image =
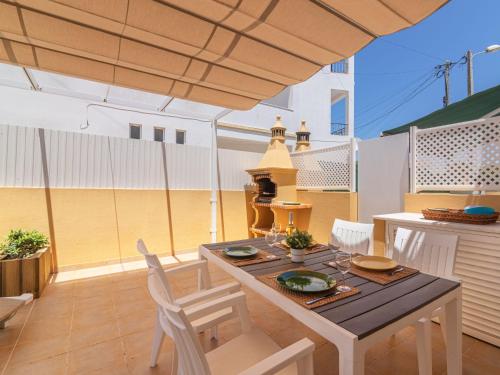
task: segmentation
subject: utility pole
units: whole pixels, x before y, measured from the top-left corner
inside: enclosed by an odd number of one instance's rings
[[[467,68],[467,90],[468,96],[470,96],[474,94],[473,70],[473,54],[471,50],[468,50],[466,54]]]
[[[453,65],[451,61],[447,60],[444,64],[439,65],[435,67],[436,71],[436,77],[441,78],[439,77],[444,76],[445,94],[443,98],[443,107],[447,107],[449,104],[450,97],[449,93],[450,93],[449,89],[450,83],[450,71]]]

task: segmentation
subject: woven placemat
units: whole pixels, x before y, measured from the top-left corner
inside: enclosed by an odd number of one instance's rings
[[[259,249],[259,251],[256,256],[252,258],[242,259],[234,259],[229,257],[224,254],[224,250],[218,249],[213,251],[216,255],[223,259],[227,262],[235,266],[239,267],[256,264],[267,262],[275,261],[281,259],[281,257],[270,253],[264,250]]]
[[[267,275],[257,276],[256,278],[265,284],[271,287],[300,305],[308,309],[313,309],[354,295],[360,292],[356,287],[352,287],[352,290],[348,292],[343,292],[334,296],[327,297],[313,304],[307,305],[306,302],[329,293],[330,292],[312,293],[308,293],[306,294],[292,291],[281,286],[276,279],[283,271]],[[298,270],[305,270],[305,268],[300,268],[296,269],[287,270],[287,271]]]
[[[306,249],[306,255],[310,254],[331,249],[328,245],[320,244],[316,244]],[[273,245],[273,246],[286,251],[290,253],[290,248],[280,243],[278,243]]]
[[[395,273],[391,274],[392,271],[376,271],[366,270],[356,266],[352,263],[349,273],[366,279],[382,285],[385,285],[390,283],[410,276],[415,274],[419,272],[419,270],[407,267],[403,267],[403,270]],[[325,262],[324,264],[334,268],[336,268],[335,262]]]

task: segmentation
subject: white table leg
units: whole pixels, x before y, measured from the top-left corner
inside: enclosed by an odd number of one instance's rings
[[[462,319],[461,315],[462,310],[461,301],[461,289],[457,293],[457,298],[447,303],[444,307],[444,313],[446,324],[445,329],[447,364],[447,375],[462,375]]]
[[[419,375],[432,375],[432,332],[431,319],[423,318],[416,323],[415,328],[416,326],[417,345],[418,363]]]
[[[355,342],[351,345],[347,345],[344,347],[339,347],[339,375],[364,375],[364,365],[365,353]]]

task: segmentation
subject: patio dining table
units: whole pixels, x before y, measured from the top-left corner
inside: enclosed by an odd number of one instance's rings
[[[268,245],[262,237],[221,243],[204,244],[199,247],[199,257],[213,263],[239,281],[289,314],[336,346],[339,352],[340,375],[364,374],[364,359],[366,350],[381,340],[392,335],[405,327],[416,324],[423,318],[430,319],[432,312],[438,308],[443,308],[446,320],[446,340],[447,374],[452,375],[461,374],[462,369],[461,352],[461,286],[458,282],[422,273],[418,273],[388,284],[382,285],[351,274],[346,275],[347,284],[358,288],[360,293],[311,309],[305,307],[295,302],[284,294],[260,281],[258,277],[301,267],[331,275],[338,280],[342,279],[340,272],[324,263],[334,260],[334,251],[326,250],[306,255],[304,263],[292,263],[285,250]],[[238,267],[228,262],[218,255],[215,251],[232,245],[250,245],[281,257],[278,260]],[[430,340],[430,330],[423,330],[423,337],[419,332],[419,374],[432,373]]]

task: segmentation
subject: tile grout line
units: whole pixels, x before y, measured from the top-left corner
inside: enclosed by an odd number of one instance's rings
[[[5,375],[7,370],[8,365],[9,365],[14,352],[18,344],[22,334],[29,319],[36,302],[38,301],[34,300],[30,307],[30,308],[22,326],[18,336],[15,343],[10,352],[9,355],[0,375]]]
[[[65,362],[66,366],[65,371],[65,375],[69,374],[70,362],[70,356],[69,354],[71,346],[71,339],[73,332],[73,326],[76,307],[76,303],[75,288],[76,286],[75,283],[72,287],[72,308],[70,322],[70,329],[68,337],[68,347],[65,354],[66,355]]]
[[[118,314],[115,299],[112,294],[111,298],[114,317],[116,327],[118,331],[118,334],[120,339],[120,343],[122,350],[122,354],[126,369],[129,374],[130,372],[129,364],[127,358],[127,353],[125,345],[123,338],[122,331],[120,327],[120,325],[118,321]],[[113,282],[112,280],[109,281]]]

